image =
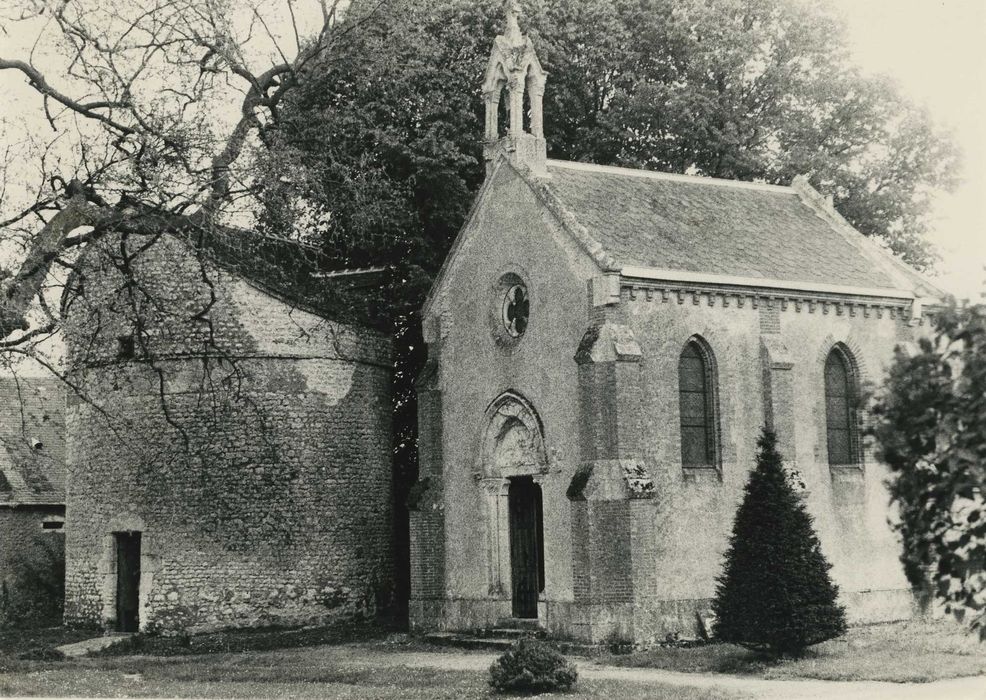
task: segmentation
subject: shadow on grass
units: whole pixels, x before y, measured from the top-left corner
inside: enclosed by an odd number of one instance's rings
[[[93,656],[125,656],[136,655],[159,656],[179,656],[273,650],[322,645],[361,642],[382,639],[390,632],[389,627],[364,621],[323,627],[293,628],[272,627],[240,629],[195,635],[155,635],[137,634],[98,652]]]
[[[98,630],[59,627],[32,629],[19,629],[6,627],[0,629],[0,656],[16,657],[23,653],[36,649],[53,647],[80,641],[91,638],[100,634]]]
[[[656,668],[673,671],[695,673],[761,674],[769,668],[783,663],[783,661],[729,644],[711,644],[689,648],[663,647],[617,655],[606,655],[596,659],[601,663],[615,666],[645,668]]]
[[[986,673],[986,645],[980,643],[965,630],[947,621],[915,620],[853,628],[843,637],[810,647],[798,658],[770,658],[731,644],[714,644],[691,648],[661,648],[599,658],[599,662],[616,666],[650,668],[693,673],[718,673],[755,676],[772,679],[866,680],[900,682],[924,682]]]

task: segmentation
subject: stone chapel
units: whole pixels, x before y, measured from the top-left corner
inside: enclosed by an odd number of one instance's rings
[[[804,483],[803,494],[852,622],[901,619],[911,614],[912,594],[901,570],[882,466],[864,430],[868,419],[860,394],[868,381],[879,382],[895,348],[927,331],[939,290],[851,227],[803,177],[783,186],[548,160],[541,111],[546,75],[511,5],[504,34],[495,38],[485,80],[487,178],[422,310],[429,360],[419,380],[420,476],[411,497],[411,625],[417,629],[464,629],[494,626],[508,617],[534,620],[551,634],[595,642],[611,637],[646,642],[676,631],[692,635],[709,604],[762,425],[775,429],[786,464]],[[508,124],[498,124],[500,101],[507,100]]]

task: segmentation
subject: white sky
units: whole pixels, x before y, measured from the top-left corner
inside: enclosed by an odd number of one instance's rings
[[[941,285],[958,296],[977,299],[984,288],[986,257],[986,0],[833,0],[847,15],[856,60],[865,70],[887,74],[896,79],[905,94],[927,107],[937,122],[953,129],[964,156],[963,183],[954,194],[940,196],[936,204],[936,219],[932,237],[943,259],[939,265]]]

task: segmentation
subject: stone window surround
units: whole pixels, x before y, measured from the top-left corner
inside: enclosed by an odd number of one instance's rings
[[[43,532],[48,533],[59,533],[64,534],[65,530],[65,524],[66,520],[64,515],[50,515],[43,517],[40,526]],[[45,525],[51,523],[60,525],[60,527],[45,527]]]
[[[495,346],[502,352],[508,355],[513,354],[529,333],[536,313],[536,301],[535,292],[527,281],[532,278],[524,269],[516,265],[512,265],[500,270],[494,275],[490,290],[490,301],[488,315],[488,324]],[[504,308],[505,298],[510,289],[518,285],[524,288],[528,305],[527,324],[524,332],[515,336],[509,333],[504,323]]]
[[[818,348],[813,369],[813,383],[818,389],[819,400],[815,402],[816,446],[815,454],[816,462],[827,465],[833,477],[847,478],[854,474],[860,477],[864,474],[866,462],[874,460],[873,447],[864,443],[863,434],[869,418],[866,408],[860,403],[852,416],[850,449],[854,459],[850,464],[830,464],[828,459],[827,442],[827,418],[825,402],[825,365],[831,352],[836,349],[842,356],[849,374],[850,388],[856,398],[860,399],[863,386],[870,381],[870,375],[860,345],[852,337],[836,338],[829,334]]]
[[[709,395],[707,399],[710,412],[709,422],[712,434],[712,462],[707,465],[685,465],[681,460],[681,448],[679,444],[678,457],[686,481],[722,481],[722,444],[721,415],[719,389],[719,373],[715,355],[709,343],[701,333],[689,335],[678,354],[690,345],[696,347],[702,357],[705,369],[707,385]],[[680,433],[681,418],[678,414],[679,436],[679,443],[681,438]],[[676,364],[675,373],[679,383],[680,378]]]

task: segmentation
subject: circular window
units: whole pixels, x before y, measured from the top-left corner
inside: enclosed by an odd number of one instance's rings
[[[493,284],[489,308],[489,326],[494,340],[499,348],[509,354],[517,348],[529,326],[531,308],[530,289],[521,277],[513,272],[507,272],[499,277]]]
[[[528,322],[530,306],[526,287],[522,284],[514,284],[508,288],[502,303],[502,322],[508,334],[513,338],[519,338],[526,330]]]

